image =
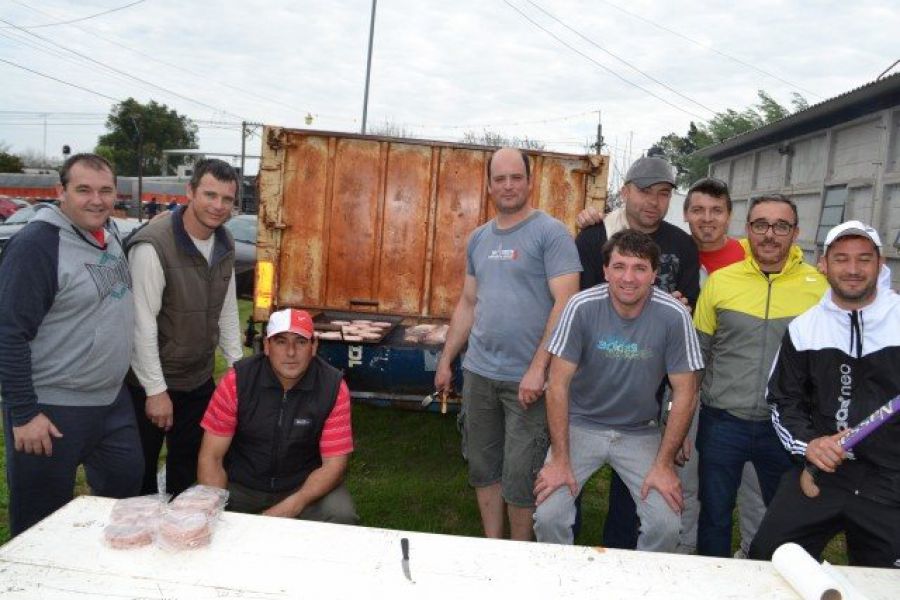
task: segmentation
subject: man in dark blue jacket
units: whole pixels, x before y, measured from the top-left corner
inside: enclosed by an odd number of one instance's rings
[[[134,308],[129,271],[116,227],[109,218],[116,198],[115,176],[107,160],[89,153],[70,156],[60,171],[59,206],[44,207],[7,245],[0,262],[0,382],[9,492],[10,534],[17,535],[72,499],[77,467],[83,463],[91,491],[102,496],[125,497],[138,493],[143,462],[130,396],[123,384],[132,352]]]
[[[883,259],[878,231],[858,221],[848,221],[833,228],[826,237],[822,266],[830,286],[821,302],[792,321],[785,335],[767,388],[772,420],[782,444],[792,455],[820,469],[817,481],[821,493],[812,499],[801,492],[798,468],[785,474],[751,545],[750,558],[767,560],[782,543],[797,542],[813,556],[820,555],[828,541],[841,530],[846,536],[850,565],[900,568],[900,421],[895,416],[854,447],[851,455],[839,444],[847,429],[856,425],[900,391],[900,296],[877,284]]]

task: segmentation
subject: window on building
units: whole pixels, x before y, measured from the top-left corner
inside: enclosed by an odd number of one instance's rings
[[[819,223],[816,240],[817,244],[822,245],[829,230],[843,221],[845,208],[848,195],[846,186],[826,188],[822,211]]]

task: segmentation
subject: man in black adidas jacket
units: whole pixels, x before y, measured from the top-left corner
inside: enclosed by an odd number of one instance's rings
[[[842,450],[839,441],[846,431],[900,392],[900,296],[876,283],[882,263],[880,238],[876,230],[858,221],[848,221],[833,228],[826,237],[822,266],[831,288],[820,303],[792,321],[785,336],[769,382],[768,397],[777,434],[788,451],[821,469],[816,481],[822,491],[817,498],[808,498],[799,490],[799,469],[785,474],[750,549],[750,559],[769,559],[777,546],[794,541],[818,557],[831,537],[844,530],[851,565],[900,568],[900,420],[893,418],[853,448],[852,456]]]

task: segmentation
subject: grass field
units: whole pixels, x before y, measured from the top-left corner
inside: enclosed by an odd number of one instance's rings
[[[363,524],[369,526],[448,534],[478,536],[482,534],[474,492],[467,485],[465,464],[461,456],[455,416],[354,405],[353,424],[356,449],[351,459],[347,480]],[[583,529],[575,543],[592,546],[601,544],[609,476],[609,469],[604,469],[587,484],[583,507]],[[0,545],[9,538],[7,513],[8,495],[5,476],[0,478]],[[832,542],[824,555],[832,564],[846,564],[846,552],[842,535]],[[75,493],[89,493],[82,475]],[[5,474],[4,451],[0,445],[0,467]],[[249,303],[241,302],[242,317],[246,319]],[[216,370],[219,375],[225,369],[221,359]]]

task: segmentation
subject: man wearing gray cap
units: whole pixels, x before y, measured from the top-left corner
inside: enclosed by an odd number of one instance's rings
[[[699,295],[699,280],[700,262],[697,248],[690,235],[664,220],[675,185],[674,170],[667,160],[657,157],[641,157],[628,170],[620,193],[624,201],[624,206],[607,215],[603,222],[583,229],[575,239],[583,269],[580,282],[582,290],[605,282],[601,249],[609,237],[622,229],[631,228],[648,235],[660,248],[659,268],[654,284],[662,290],[681,298],[686,298],[689,305],[693,306]],[[611,481],[609,511],[604,532],[603,546],[632,549],[636,547],[638,531],[635,505],[625,485],[614,471]],[[664,390],[661,386],[658,400],[662,401]]]
[[[830,287],[819,303],[792,321],[785,335],[767,389],[772,421],[784,447],[796,458],[818,467],[817,483],[821,494],[811,499],[801,492],[798,479],[800,466],[783,477],[750,549],[750,558],[768,560],[779,544],[797,542],[813,556],[819,556],[829,540],[841,530],[845,531],[850,565],[900,568],[900,422],[895,417],[854,447],[852,457],[839,444],[845,432],[900,392],[900,296],[876,284],[883,259],[878,231],[858,221],[848,221],[833,228],[826,237],[824,255],[820,264]]]
[[[648,234],[661,249],[659,273],[655,282],[656,286],[670,293],[679,292],[692,307],[699,294],[699,258],[696,246],[689,235],[677,227],[664,221],[675,184],[673,168],[665,159],[657,157],[642,157],[633,163],[626,173],[625,183],[620,191],[625,207],[614,211],[600,224],[583,229],[575,240],[584,270],[581,276],[581,288],[585,289],[604,282],[601,248],[611,235],[622,229],[631,228]]]

